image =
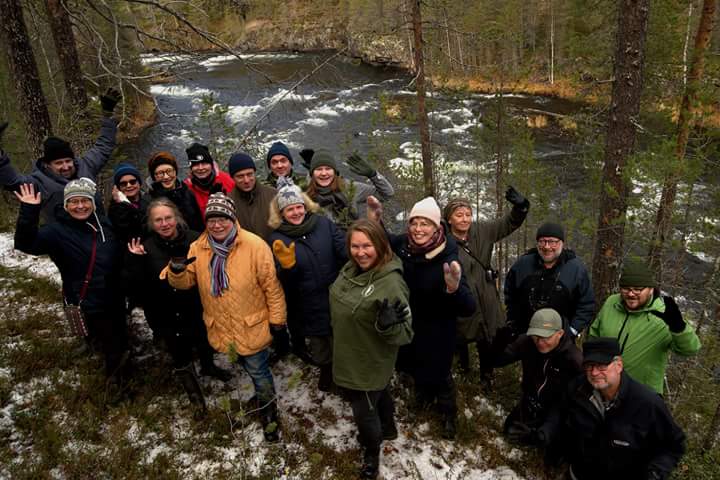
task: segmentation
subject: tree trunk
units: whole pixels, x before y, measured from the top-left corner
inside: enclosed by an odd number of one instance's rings
[[[550,64],[550,71],[549,80],[551,85],[555,84],[554,83],[554,79],[555,45],[555,22],[554,7],[553,0],[550,0]]]
[[[685,168],[685,157],[690,131],[694,127],[697,98],[701,79],[703,75],[705,62],[705,53],[708,47],[714,26],[714,20],[717,0],[704,0],[700,21],[695,39],[692,61],[682,102],[678,121],[677,140],[675,151],[675,162],[665,181],[655,223],[656,227],[650,245],[650,249],[648,254],[651,266],[660,273],[662,252],[664,246],[672,225],[672,217],[678,184]]]
[[[598,222],[597,237],[593,259],[593,282],[598,308],[615,289],[617,278],[617,271],[623,254],[625,221],[628,188],[627,181],[624,177],[624,170],[627,158],[634,150],[636,135],[635,118],[639,112],[642,88],[645,41],[648,21],[649,0],[618,0],[618,26],[614,65],[614,79],[611,102],[609,111],[603,175],[600,194],[600,210]]]
[[[72,24],[67,11],[60,0],[46,0],[48,22],[51,30],[68,97],[72,106],[72,111],[76,114],[85,115],[88,101],[81,68],[72,29]]]
[[[435,186],[429,130],[425,99],[426,95],[424,65],[421,8],[421,4],[420,0],[410,0],[412,11],[412,19],[414,38],[414,59],[416,76],[415,80],[417,96],[418,116],[418,125],[420,136],[423,168],[424,192],[425,196],[435,196]]]
[[[50,134],[52,129],[49,115],[38,72],[33,51],[24,21],[21,4],[18,0],[0,0],[0,9],[3,13],[3,19],[0,23],[0,28],[7,51],[8,65],[15,83],[20,109],[25,121],[28,145],[35,157],[41,156],[44,138]]]

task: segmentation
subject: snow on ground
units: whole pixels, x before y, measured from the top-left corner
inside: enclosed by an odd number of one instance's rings
[[[510,480],[522,478],[508,467],[489,468],[484,466],[482,446],[465,446],[439,439],[426,422],[413,430],[411,419],[398,415],[399,439],[384,443],[379,478],[390,479],[412,478],[433,479],[447,479]],[[317,372],[290,356],[273,367],[282,426],[288,431],[302,429],[314,444],[319,443],[337,452],[345,452],[359,448],[350,408],[338,395],[321,393],[316,388]],[[159,456],[173,459],[175,466],[188,475],[212,476],[214,472],[228,471],[242,465],[252,476],[267,471],[266,459],[274,459],[272,467],[278,478],[302,478],[309,468],[307,462],[290,470],[277,456],[278,446],[265,444],[258,422],[235,420],[231,434],[236,438],[231,447],[214,447],[210,453],[200,448],[190,454],[175,451],[173,444],[165,442],[132,417],[126,424],[125,436],[146,451],[145,463],[150,464]],[[8,431],[14,450],[26,453],[33,449],[12,424],[11,412],[26,407],[38,393],[52,387],[49,377],[38,377],[29,382],[14,386],[7,405],[0,411],[0,428]],[[246,402],[253,394],[252,382],[239,366],[231,364],[225,356],[216,355],[216,364],[232,371],[236,377],[227,384],[205,378],[201,380],[210,408],[222,408],[227,398]],[[27,256],[13,250],[12,235],[0,233],[0,264],[10,267],[26,268],[36,276],[59,282],[58,272],[47,258]],[[153,398],[146,407],[148,413],[172,405],[175,420],[171,428],[173,441],[180,442],[193,436],[190,419],[183,417],[184,395],[173,398]],[[130,329],[145,347],[135,347],[135,363],[155,362],[165,354],[153,348],[150,333],[141,310],[135,308],[130,319]],[[505,412],[478,395],[473,400],[472,408],[460,413],[471,419],[481,412],[488,412],[499,419]],[[309,456],[289,433],[281,448],[288,454],[300,459]],[[508,458],[518,458],[523,453],[510,447],[499,437],[492,443]],[[60,376],[63,383],[72,384],[77,380],[71,370]],[[11,369],[3,367],[0,371],[2,377],[11,376]],[[67,444],[68,451],[79,448],[77,440]],[[335,478],[329,466],[323,478]],[[404,408],[403,399],[397,399],[398,408]]]

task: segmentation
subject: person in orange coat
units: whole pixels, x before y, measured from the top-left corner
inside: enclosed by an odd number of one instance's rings
[[[170,285],[179,289],[188,289],[197,286],[203,307],[209,342],[214,349],[222,353],[237,352],[239,362],[253,381],[266,441],[277,441],[279,430],[274,382],[269,366],[269,347],[272,341],[271,329],[284,329],[286,321],[286,306],[283,291],[277,278],[273,255],[268,245],[259,237],[241,228],[235,216],[235,208],[231,199],[220,192],[209,197],[205,212],[207,229],[190,247],[187,255],[174,256],[161,274],[161,278],[167,276]]]

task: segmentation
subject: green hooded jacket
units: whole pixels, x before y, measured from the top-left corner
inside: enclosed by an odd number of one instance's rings
[[[691,325],[687,324],[682,332],[672,333],[665,322],[650,312],[654,311],[665,312],[665,304],[661,297],[654,295],[643,308],[633,311],[626,310],[620,294],[613,294],[607,300],[590,327],[588,337],[610,337],[617,338],[621,346],[624,369],[633,379],[653,389],[661,395],[663,392],[663,380],[670,351],[683,356],[689,356],[697,353],[700,348],[700,341]]]
[[[411,320],[390,327],[383,332],[376,327],[376,319],[380,304],[386,298],[391,306],[398,299],[407,306],[409,301],[409,290],[403,279],[401,262],[395,255],[390,262],[379,270],[359,271],[352,261],[347,262],[330,288],[330,306],[333,335],[333,379],[336,384],[345,388],[362,391],[380,391],[388,385],[394,369],[399,346],[410,343],[413,335]]]

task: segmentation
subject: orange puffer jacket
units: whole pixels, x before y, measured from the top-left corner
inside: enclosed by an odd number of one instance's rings
[[[207,328],[209,344],[219,352],[228,353],[232,344],[237,353],[243,356],[252,355],[268,347],[272,340],[269,324],[280,325],[286,324],[286,305],[282,288],[277,278],[273,256],[269,246],[259,237],[237,226],[238,235],[226,262],[226,270],[229,280],[229,288],[218,297],[211,296],[210,262],[213,254],[206,232],[190,245],[188,258],[197,257],[196,261],[188,266],[186,270],[178,274],[172,273],[167,266],[160,274],[161,279],[167,277],[171,286],[180,289],[189,289],[197,284],[204,311],[203,317]]]

